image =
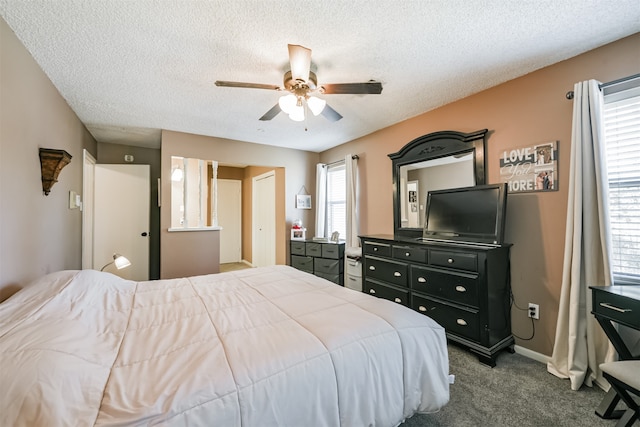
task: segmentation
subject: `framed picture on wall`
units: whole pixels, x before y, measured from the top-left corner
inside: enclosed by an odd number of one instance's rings
[[[303,195],[299,194],[297,195],[296,196],[296,208],[299,209],[311,209],[311,195]]]

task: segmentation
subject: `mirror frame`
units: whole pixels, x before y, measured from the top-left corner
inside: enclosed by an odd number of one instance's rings
[[[428,134],[418,137],[407,144],[397,152],[388,154],[392,161],[393,185],[393,201],[394,237],[422,237],[422,228],[401,227],[400,190],[400,167],[415,163],[469,152],[473,152],[473,160],[475,185],[484,185],[486,181],[485,153],[487,129],[483,129],[472,133],[465,133],[454,131],[441,131]]]

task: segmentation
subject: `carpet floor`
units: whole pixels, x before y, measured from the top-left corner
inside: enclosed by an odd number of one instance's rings
[[[471,352],[449,344],[450,373],[455,375],[455,382],[450,389],[450,402],[436,414],[418,414],[406,420],[400,427],[475,427],[479,426],[556,427],[614,427],[617,420],[604,420],[595,415],[595,410],[606,393],[598,387],[583,387],[577,391],[572,391],[568,380],[561,379],[547,372],[546,365],[518,354],[503,352],[497,358],[497,366],[493,368],[483,365]]]

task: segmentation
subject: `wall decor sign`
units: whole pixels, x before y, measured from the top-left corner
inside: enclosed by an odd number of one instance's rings
[[[500,157],[500,182],[508,183],[508,189],[509,193],[528,192],[553,191],[558,190],[557,163],[558,152],[557,149],[557,141],[552,141],[526,147],[522,147],[504,150]]]

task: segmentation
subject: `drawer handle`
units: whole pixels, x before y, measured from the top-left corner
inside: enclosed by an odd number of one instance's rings
[[[406,257],[410,257],[410,253],[408,252],[406,252],[405,255]]]
[[[369,269],[373,271],[375,271],[376,267],[375,269],[375,266],[369,266]]]
[[[377,246],[376,248],[375,246],[373,249],[374,252],[377,252],[378,250]]]
[[[369,292],[370,294],[374,294],[377,292],[373,289],[370,289]]]
[[[423,277],[418,277],[417,281],[421,283],[425,283],[428,281]]]
[[[625,309],[614,306],[608,303],[600,303],[600,306],[614,310],[623,313],[630,312],[633,310],[629,309]]]
[[[399,272],[394,272],[394,276],[396,277],[400,277],[403,275]]]
[[[450,264],[453,264],[454,263],[454,259],[450,258],[446,261]]]
[[[403,301],[399,298],[395,298],[394,300],[396,303],[400,303]]]
[[[466,288],[463,286],[459,285],[458,284],[455,288],[456,291],[461,292],[466,292]]]
[[[427,310],[427,308],[421,305],[421,306],[418,307],[418,310],[422,312],[426,312]]]
[[[459,325],[466,326],[467,324],[467,322],[463,319],[459,319],[461,318],[457,319],[456,318],[456,323]]]

